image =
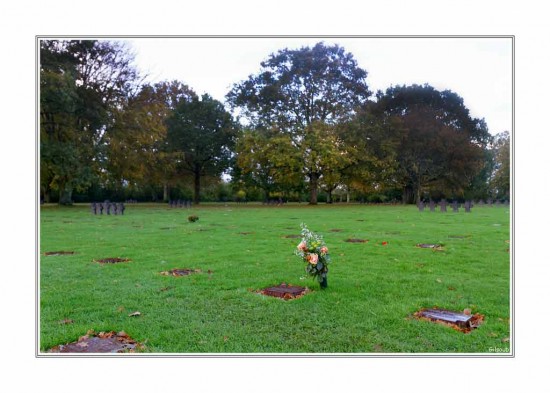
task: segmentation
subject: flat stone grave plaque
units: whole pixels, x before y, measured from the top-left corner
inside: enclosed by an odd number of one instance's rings
[[[95,259],[92,261],[104,264],[110,264],[126,262],[130,262],[132,260],[125,258],[106,258],[102,259],[96,260]]]
[[[89,332],[84,336],[80,337],[78,341],[53,347],[47,352],[54,353],[112,353],[135,352],[135,350],[142,347],[142,346],[132,339],[123,331],[117,333],[113,331],[111,332],[101,332],[97,334],[93,332]]]
[[[44,255],[49,256],[55,256],[68,255],[72,255],[76,252],[72,251],[51,251],[49,252],[45,252]]]
[[[282,283],[278,286],[265,288],[260,292],[263,294],[269,296],[281,298],[285,300],[294,299],[304,295],[306,291],[306,288],[298,286],[294,286]]]
[[[472,315],[469,313],[462,313],[441,309],[424,309],[413,314],[418,318],[423,319],[427,319],[434,322],[448,325],[466,333],[479,326],[483,320],[483,315],[478,314]]]
[[[162,275],[181,276],[186,276],[194,273],[198,273],[201,271],[198,269],[181,269],[177,268],[169,271],[161,272]]]
[[[284,236],[286,238],[293,239],[297,238],[301,238],[301,235],[291,235],[293,234]]]
[[[364,243],[368,242],[368,239],[363,239],[352,238],[345,240],[346,242],[355,243]]]
[[[418,248],[424,248],[436,250],[441,250],[443,245],[441,244],[432,244],[420,243],[415,246]]]

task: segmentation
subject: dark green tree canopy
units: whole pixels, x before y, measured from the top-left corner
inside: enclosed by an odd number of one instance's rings
[[[278,125],[281,129],[292,130],[302,130],[315,121],[334,124],[350,117],[357,106],[363,104],[371,94],[366,83],[367,72],[359,67],[352,54],[347,52],[339,45],[327,46],[323,43],[318,43],[313,48],[305,47],[295,50],[285,49],[273,54],[265,61],[261,63],[261,69],[259,73],[236,85],[227,95],[227,100],[233,108],[241,108],[249,121],[256,126]]]
[[[76,41],[42,40],[40,44],[40,104],[41,186],[45,195],[51,190],[59,190],[61,203],[71,204],[72,190],[89,186],[93,172],[99,172],[100,165],[105,156],[103,151],[105,131],[114,120],[113,111],[125,103],[130,89],[134,88],[138,73],[132,65],[133,59],[128,49],[122,43],[116,42],[90,40]]]
[[[403,191],[404,201],[409,203],[418,201],[424,193],[437,190],[451,196],[462,196],[484,165],[483,149],[491,138],[484,121],[471,117],[460,96],[448,90],[441,92],[428,85],[390,87],[385,94],[378,92],[377,102],[369,105],[367,110],[359,116],[360,122],[358,131],[367,141],[365,145],[385,147],[381,150],[369,150],[376,155],[389,151],[393,162],[389,176]],[[379,159],[387,158],[388,154],[383,153]]]
[[[200,179],[204,176],[219,176],[228,168],[235,142],[237,127],[231,116],[225,109],[222,103],[205,94],[201,99],[195,97],[190,101],[183,101],[175,109],[172,115],[167,119],[168,143],[172,151],[181,153],[181,168],[194,176],[195,182],[195,202],[199,203]]]
[[[388,88],[385,93],[377,92],[377,110],[385,113],[389,115],[406,115],[411,111],[421,107],[428,107],[438,111],[438,120],[442,121],[445,125],[453,128],[459,132],[464,133],[473,141],[485,147],[490,140],[490,136],[485,121],[482,119],[472,118],[461,97],[457,94],[449,90],[439,91],[427,84],[421,85],[414,84],[409,86],[403,85]]]

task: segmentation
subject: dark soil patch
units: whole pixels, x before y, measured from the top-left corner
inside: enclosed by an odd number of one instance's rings
[[[462,313],[441,309],[434,308],[432,309],[423,309],[416,312],[412,315],[417,319],[424,320],[448,326],[458,331],[465,333],[469,333],[474,329],[481,325],[484,319],[483,315],[477,313],[472,316],[469,311]]]
[[[164,271],[159,274],[170,276],[186,276],[194,273],[198,273],[202,271],[199,269],[180,269],[176,268],[169,271]]]
[[[163,230],[167,230],[176,229],[176,227],[162,227],[159,229]]]
[[[301,235],[295,235],[292,234],[284,236],[286,238],[293,239],[297,238],[301,238]]]
[[[386,235],[399,235],[402,233],[399,231],[394,231],[390,232],[385,232]]]
[[[465,239],[471,237],[471,235],[449,235],[448,238],[455,239]]]
[[[53,256],[68,255],[72,255],[76,253],[73,251],[52,251],[50,252],[45,252],[44,255],[49,256]]]
[[[125,258],[103,258],[105,259],[95,260],[93,261],[96,262],[104,264],[111,264],[118,263],[129,262],[132,260]]]
[[[332,228],[334,229],[330,229],[330,232],[342,232],[343,230],[344,229]]]
[[[346,242],[355,243],[364,243],[368,242],[368,239],[361,239],[352,238],[345,240]]]
[[[139,349],[143,349],[143,346],[132,339],[123,330],[117,333],[113,331],[96,333],[90,330],[87,334],[79,338],[78,341],[53,347],[47,352],[54,353],[115,353],[134,352]]]
[[[277,286],[265,288],[259,292],[262,294],[268,296],[276,297],[281,298],[285,300],[289,300],[298,298],[304,295],[308,292],[307,288],[299,286],[295,286],[283,283]]]
[[[239,232],[240,235],[250,235],[256,233],[254,232]]]

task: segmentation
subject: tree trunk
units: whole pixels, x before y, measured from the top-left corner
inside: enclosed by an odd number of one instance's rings
[[[170,198],[169,193],[169,187],[167,183],[164,183],[163,188],[163,200],[164,202],[168,202]]]
[[[403,204],[410,204],[414,203],[414,191],[412,186],[410,185],[408,185],[403,188],[402,201]]]
[[[65,183],[64,183],[60,185],[59,194],[59,204],[62,205],[72,205],[73,203],[72,198],[72,194],[73,190],[71,186],[69,186]]]
[[[200,171],[195,171],[194,174],[194,203],[195,205],[199,205],[200,201]]]
[[[50,199],[51,199],[50,195],[50,191],[49,189],[44,191],[43,199],[44,203],[50,203]]]
[[[332,204],[332,191],[328,191],[327,194],[327,204]]]
[[[318,185],[318,174],[313,172],[310,176],[309,190],[310,192],[310,199],[309,204],[312,205],[317,205]]]

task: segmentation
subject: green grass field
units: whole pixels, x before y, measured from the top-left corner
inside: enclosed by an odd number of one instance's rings
[[[144,344],[146,353],[351,353],[488,353],[506,351],[510,346],[510,209],[506,207],[474,207],[471,213],[418,212],[415,206],[315,205],[272,206],[207,204],[189,209],[171,209],[166,205],[128,205],[124,216],[91,215],[88,205],[70,207],[44,206],[40,210],[39,305],[40,351],[45,352],[53,346],[74,341],[91,329],[97,331],[124,331],[134,339]],[[300,239],[289,239],[284,236],[299,234],[302,221],[314,232],[323,234],[332,258],[327,290],[319,290],[319,283],[304,277],[304,264],[293,252]],[[411,318],[414,312],[425,307],[438,307],[458,311],[468,308],[485,316],[484,324],[467,335],[445,326]],[[288,301],[257,294],[258,290],[282,282],[309,287],[312,291],[303,297]],[[202,269],[202,273],[181,277],[164,276],[160,273],[174,268]],[[92,260],[112,257],[129,258],[131,263],[100,264]],[[417,243],[438,243],[444,245],[444,251],[416,248]],[[45,251],[74,251],[74,255],[44,256]],[[347,243],[348,238],[368,239],[368,243]],[[199,215],[199,221],[191,224],[186,218],[191,214]],[[128,317],[134,311],[142,313],[137,317]],[[68,325],[59,322],[66,319],[73,320]]]

